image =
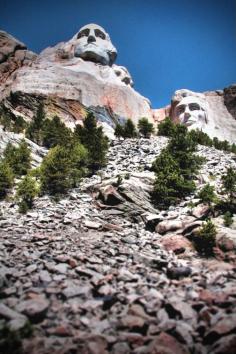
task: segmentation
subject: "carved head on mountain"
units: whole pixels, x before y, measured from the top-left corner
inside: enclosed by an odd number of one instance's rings
[[[109,36],[101,26],[94,24],[89,24],[84,26],[79,30],[75,44],[74,51],[74,55],[83,59],[104,65],[108,65],[111,66],[114,62],[116,58],[117,54],[117,50],[113,45],[111,41]]]
[[[208,105],[205,98],[203,94],[193,92],[189,90],[177,90],[172,98],[172,115],[175,121],[181,123],[185,125],[191,129],[195,129],[204,130],[206,126],[209,122],[208,115]]]

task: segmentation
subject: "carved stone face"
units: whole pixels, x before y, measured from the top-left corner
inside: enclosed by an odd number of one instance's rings
[[[133,81],[130,74],[126,68],[122,66],[120,66],[114,65],[113,67],[116,75],[120,78],[120,80],[128,86],[133,87]]]
[[[113,45],[108,34],[107,34],[103,28],[95,24],[90,24],[81,28],[78,33],[74,51],[74,55],[83,59],[104,65],[108,65],[111,66],[114,62],[116,58],[117,54],[116,48]]]
[[[176,106],[174,112],[175,117],[177,118],[179,122],[193,129],[197,129],[197,128],[201,130],[207,123],[207,113],[206,108],[202,100],[197,97],[191,96],[187,96],[189,97],[184,97]]]

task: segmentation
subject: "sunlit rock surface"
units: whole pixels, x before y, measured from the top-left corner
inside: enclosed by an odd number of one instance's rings
[[[63,118],[67,125],[73,125],[84,118],[87,108],[99,113],[98,119],[113,127],[118,120],[130,118],[136,123],[142,117],[147,117],[153,122],[153,113],[150,106],[150,102],[133,89],[133,81],[127,69],[113,64],[116,57],[116,51],[105,31],[98,25],[89,25],[84,27],[67,42],[60,43],[43,51],[26,66],[22,66],[10,73],[0,89],[0,98],[8,101],[8,105],[12,105],[14,109],[27,117],[32,117],[32,110],[36,109],[40,100],[46,104],[46,111],[51,115],[58,114]],[[79,49],[82,40],[88,43],[90,50],[86,55],[80,54]],[[109,54],[103,54],[108,59],[103,58],[101,43],[103,41],[107,42],[106,46],[109,50]],[[12,37],[5,34],[7,42],[13,41]],[[97,29],[99,36],[106,36],[105,40],[95,36]],[[29,101],[34,101],[33,108],[28,103]],[[22,48],[26,48],[23,44],[19,44]],[[96,53],[98,49],[100,56]]]

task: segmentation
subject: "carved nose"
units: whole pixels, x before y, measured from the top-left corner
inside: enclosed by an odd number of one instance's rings
[[[91,43],[96,41],[96,38],[94,36],[90,35],[89,36],[87,40],[88,43]]]
[[[188,118],[192,115],[187,111],[185,111],[184,116],[186,118]]]

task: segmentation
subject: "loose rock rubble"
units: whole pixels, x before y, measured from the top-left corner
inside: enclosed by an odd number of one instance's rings
[[[1,202],[0,233],[0,320],[9,325],[11,329],[20,330],[29,320],[34,329],[32,337],[23,339],[23,353],[98,354],[108,353],[119,354],[133,353],[138,354],[162,353],[169,354],[235,353],[236,339],[236,302],[235,221],[231,229],[223,227],[221,218],[216,216],[215,221],[225,238],[233,240],[226,252],[219,248],[218,258],[201,258],[194,249],[189,235],[200,225],[207,209],[198,205],[199,210],[192,211],[188,205],[190,200],[197,200],[193,195],[180,205],[164,211],[155,209],[151,202],[149,193],[154,176],[150,169],[152,161],[166,144],[168,139],[156,137],[150,140],[127,140],[122,142],[114,141],[109,151],[108,164],[98,175],[83,180],[80,187],[72,191],[57,203],[46,196],[37,199],[33,208],[25,215],[19,215],[16,204],[9,202]],[[200,152],[207,160],[199,175],[198,185],[202,185],[213,175],[214,183],[220,190],[220,177],[229,165],[236,166],[235,156],[204,147],[199,147]]]

